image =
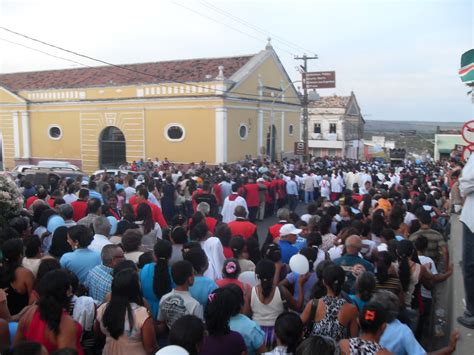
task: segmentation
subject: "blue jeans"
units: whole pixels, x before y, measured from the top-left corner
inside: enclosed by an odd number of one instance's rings
[[[298,195],[288,195],[288,200],[289,208],[290,212],[294,212],[297,206],[298,202]]]
[[[465,293],[466,307],[467,311],[474,315],[474,234],[467,226],[463,224],[463,246],[462,263]]]
[[[304,200],[307,205],[309,202],[313,202],[314,198],[313,197],[313,191],[305,191]]]

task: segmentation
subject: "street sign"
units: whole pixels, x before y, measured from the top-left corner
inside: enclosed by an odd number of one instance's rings
[[[294,149],[294,154],[297,155],[305,155],[306,151],[306,146],[304,142],[295,142]]]
[[[470,144],[474,144],[474,120],[472,120],[467,122],[463,125],[461,132],[462,136],[462,137],[466,142]]]
[[[308,72],[303,74],[303,87],[310,89],[332,88],[336,87],[335,71],[326,71],[322,72]]]

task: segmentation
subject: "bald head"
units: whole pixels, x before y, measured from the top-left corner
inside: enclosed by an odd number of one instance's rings
[[[346,250],[348,254],[358,254],[360,251],[362,247],[362,242],[361,238],[357,235],[351,235],[346,239],[345,244]]]
[[[246,218],[247,213],[246,209],[242,206],[236,206],[234,212],[235,217]]]

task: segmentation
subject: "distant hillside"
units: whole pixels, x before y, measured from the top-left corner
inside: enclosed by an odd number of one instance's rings
[[[364,127],[366,133],[377,132],[382,132],[393,133],[398,132],[401,130],[416,130],[420,134],[435,134],[438,125],[442,129],[458,129],[460,130],[464,122],[433,122],[417,121],[413,122],[401,121],[393,121],[371,120],[366,120],[365,129]]]

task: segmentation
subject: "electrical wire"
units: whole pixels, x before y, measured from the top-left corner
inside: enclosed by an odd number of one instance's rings
[[[271,32],[239,17],[231,13],[208,2],[204,0],[200,0],[199,2],[210,9],[230,18],[237,22],[246,26],[258,32],[268,36],[268,35],[287,46],[300,51],[306,52],[309,54],[314,52],[310,50],[300,46],[283,38],[282,37]]]
[[[196,84],[169,79],[165,80],[156,75],[151,74],[121,65],[115,64],[83,54],[55,45],[33,37],[26,35],[2,26],[0,26],[0,29],[13,34],[27,39],[56,49],[62,51],[81,57],[85,58],[89,60],[98,62],[102,64],[120,69],[142,75],[148,76],[158,80],[167,81],[174,83],[192,86],[200,88],[208,89],[205,86]],[[253,94],[240,92],[229,92],[230,95],[238,94],[247,97],[260,97],[260,95]],[[300,99],[300,96],[292,96],[294,97],[287,96],[286,99]],[[214,90],[219,91],[223,94],[227,93],[227,90],[217,89]],[[64,58],[60,59],[68,60]]]

